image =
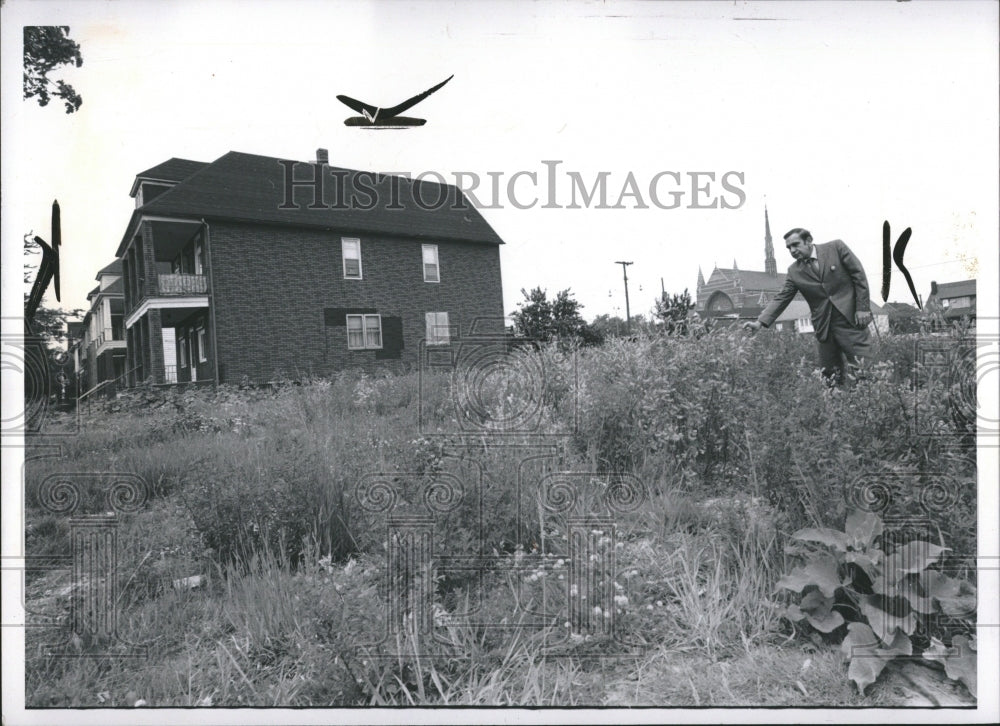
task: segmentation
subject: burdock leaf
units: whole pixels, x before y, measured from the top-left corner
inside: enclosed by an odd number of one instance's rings
[[[895,594],[906,598],[911,608],[915,611],[923,615],[933,614],[935,611],[933,598],[925,597],[920,594],[912,578],[908,576],[900,582]]]
[[[781,577],[775,587],[791,590],[795,592],[801,592],[810,585],[815,585],[826,596],[832,598],[837,590],[841,585],[837,570],[837,562],[831,555],[814,559],[804,566],[797,567],[790,573]]]
[[[795,532],[792,536],[796,539],[803,541],[818,542],[826,545],[840,552],[846,552],[849,540],[846,534],[837,530],[828,528],[806,528]]]
[[[955,635],[952,641],[953,645],[948,656],[944,659],[945,671],[949,678],[961,681],[973,696],[977,698],[977,655],[974,651],[968,638],[962,635]]]
[[[878,563],[879,550],[873,550],[872,554],[864,552],[849,551],[844,556],[844,561],[856,563],[868,572],[873,573]]]
[[[849,659],[848,677],[855,682],[859,690],[863,694],[868,685],[874,682],[893,656],[877,647],[878,641],[871,628],[862,623],[853,622],[848,625],[849,631],[842,644],[841,648],[845,658]]]
[[[843,617],[837,610],[833,610],[818,615],[814,614],[807,615],[807,622],[820,632],[829,633],[837,629],[845,622]]]
[[[886,559],[885,573],[886,577],[897,581],[907,574],[923,572],[931,564],[935,563],[943,552],[949,549],[921,540],[914,540],[897,549]]]
[[[941,609],[944,614],[953,617],[962,617],[967,618],[974,617],[977,611],[977,596],[974,594],[964,594],[954,597],[938,597],[937,601]]]
[[[908,635],[913,633],[916,627],[916,618],[913,612],[908,612],[905,616],[899,617],[883,609],[883,598],[874,595],[862,597],[859,604],[861,612],[867,620],[870,627],[882,642],[890,647],[895,640],[897,629]]]
[[[855,550],[867,549],[872,546],[876,537],[883,533],[883,524],[881,519],[873,513],[855,509],[846,519],[845,532]]]
[[[806,614],[797,605],[789,604],[783,611],[783,616],[796,623],[806,617]]]
[[[825,633],[831,632],[844,623],[844,619],[841,614],[833,609],[834,599],[824,595],[818,590],[812,590],[801,599],[799,607],[806,617],[808,622],[816,629]]]

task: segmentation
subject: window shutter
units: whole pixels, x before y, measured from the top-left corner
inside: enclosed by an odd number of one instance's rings
[[[376,359],[398,359],[402,357],[402,351],[404,347],[402,319],[397,316],[383,316],[382,321],[383,348],[375,353]]]

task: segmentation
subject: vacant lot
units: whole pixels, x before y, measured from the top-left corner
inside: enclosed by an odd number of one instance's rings
[[[509,358],[455,352],[455,372],[374,377],[348,371],[333,380],[278,381],[268,389],[139,390],[81,415],[76,435],[40,437],[36,444],[59,443],[58,457],[29,447],[26,474],[28,555],[54,557],[55,568],[27,572],[29,619],[51,627],[28,629],[26,700],[29,706],[356,706],[369,705],[899,705],[917,702],[895,663],[861,693],[841,657],[840,643],[862,613],[843,587],[828,599],[826,629],[784,617],[816,589],[777,587],[799,562],[791,535],[802,528],[842,530],[851,512],[873,512],[886,529],[867,543],[881,553],[917,540],[951,548],[920,564],[975,585],[960,556],[976,552],[975,400],[961,338],[936,337],[943,354],[926,357],[919,336],[884,337],[879,363],[846,389],[828,389],[814,370],[814,342],[807,338],[717,331],[700,337],[612,341],[597,349],[516,349]],[[958,646],[970,633],[968,613],[946,620],[924,616],[904,624],[914,657]],[[866,595],[858,564],[841,562],[837,576]],[[956,702],[972,700],[963,686],[949,680],[941,688]],[[76,421],[51,415],[47,432],[73,431]],[[109,514],[100,545],[87,515]],[[84,569],[71,570],[72,540]]]

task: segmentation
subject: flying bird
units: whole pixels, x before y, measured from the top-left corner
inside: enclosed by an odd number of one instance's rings
[[[345,95],[337,95],[336,98],[350,108],[363,116],[345,118],[344,124],[351,127],[380,128],[405,128],[425,125],[426,120],[418,118],[399,116],[399,114],[407,110],[437,91],[452,79],[453,75],[447,79],[427,90],[395,106],[388,108],[379,107],[351,98]]]

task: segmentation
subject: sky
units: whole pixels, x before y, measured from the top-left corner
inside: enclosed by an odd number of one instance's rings
[[[894,241],[906,226],[914,231],[904,260],[924,298],[932,282],[979,277],[981,289],[997,289],[997,4],[992,2],[742,3],[494,3],[144,2],[46,2],[10,0],[3,6],[3,262],[21,257],[21,236],[30,231],[48,240],[51,199],[60,201],[63,224],[62,307],[84,307],[97,271],[112,260],[135,202],[127,195],[136,173],[172,157],[211,161],[231,150],[309,161],[324,146],[336,166],[399,173],[476,174],[484,185],[472,193],[488,205],[490,179],[499,178],[499,208],[481,212],[506,242],[501,251],[505,311],[515,310],[523,288],[571,289],[588,320],[599,314],[625,315],[621,260],[628,260],[631,313],[649,313],[657,294],[695,288],[699,266],[707,278],[714,266],[763,269],[765,204],[769,212],[779,271],[791,263],[780,236],[791,227],[809,228],[818,242],[840,237],[857,253],[869,274],[874,300],[880,301],[882,222],[889,220]],[[68,24],[85,57],[81,68],[55,70],[84,96],[80,111],[68,116],[57,101],[44,108],[20,96],[20,25]],[[353,113],[335,98],[340,93],[390,107],[455,74],[450,83],[407,113],[429,120],[423,128],[372,132],[344,126]],[[575,172],[588,188],[606,171],[607,204],[568,210]],[[22,287],[16,264],[5,264],[4,301],[13,306]],[[888,300],[912,300],[901,274],[896,270]],[[682,191],[677,209],[658,208],[648,192],[654,178],[660,204],[670,206],[672,190]],[[556,204],[547,207],[549,169],[555,169]]]

